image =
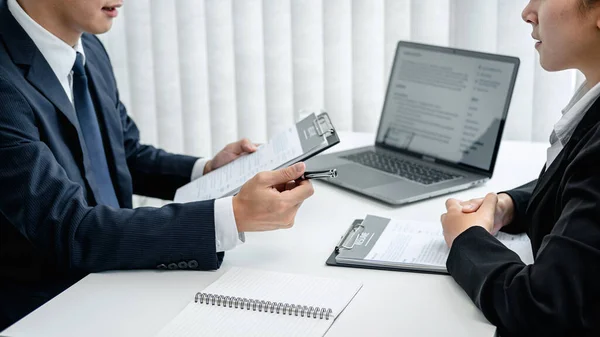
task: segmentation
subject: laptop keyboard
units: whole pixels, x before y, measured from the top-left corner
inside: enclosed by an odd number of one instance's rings
[[[341,157],[350,161],[396,175],[421,184],[428,185],[462,177],[462,176],[446,172],[422,165],[416,162],[405,160],[388,155],[372,151],[366,151]]]

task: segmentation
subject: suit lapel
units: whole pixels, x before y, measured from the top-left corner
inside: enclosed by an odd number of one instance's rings
[[[66,118],[67,124],[72,126],[76,133],[77,137],[76,141],[82,154],[83,160],[83,170],[82,174],[86,179],[91,190],[95,196],[98,192],[96,186],[95,181],[86,174],[91,166],[89,158],[74,106],[69,99],[58,79],[45,59],[32,40],[14,18],[8,9],[5,1],[0,0],[0,32],[5,43],[7,50],[15,64],[23,69],[26,80],[54,105],[59,112]]]
[[[77,130],[78,134],[81,135],[77,118],[73,106],[66,95],[62,86],[54,73],[39,50],[31,39],[14,18],[10,12],[5,1],[0,1],[0,31],[5,42],[8,51],[15,64],[25,68],[26,79],[56,107]]]
[[[544,194],[549,182],[551,182],[553,178],[559,170],[558,170],[563,164],[564,156],[569,150],[568,148],[571,142],[569,142],[558,155],[547,169],[542,171],[538,179],[538,181],[532,193],[532,196],[530,200],[529,205],[530,206],[536,201],[538,197]]]
[[[62,86],[59,82],[54,73],[39,51],[35,56],[26,77],[28,81],[40,91],[67,119],[71,125],[75,128],[77,135],[77,140],[82,154],[84,171],[82,173],[86,180],[95,199],[98,200],[99,190],[94,177],[88,174],[93,164],[90,160],[87,148],[79,123],[74,106],[68,98]]]
[[[82,136],[75,110],[72,103],[68,98],[62,86],[54,73],[40,52],[37,52],[30,67],[29,71],[26,76],[26,79],[54,105],[67,119],[77,130],[78,135]]]
[[[557,173],[564,172],[564,166],[568,164],[567,159],[569,154],[573,152],[574,148],[585,134],[595,125],[599,122],[600,116],[600,98],[590,107],[583,118],[578,125],[567,143],[559,154],[545,172],[543,171],[533,192],[529,204],[529,208],[540,199],[539,198],[545,194],[550,183],[555,180]]]

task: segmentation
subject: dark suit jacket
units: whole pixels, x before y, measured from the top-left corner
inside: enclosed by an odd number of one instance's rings
[[[217,269],[224,255],[215,253],[213,201],[169,205],[162,208],[132,208],[132,193],[171,200],[176,189],[189,181],[193,165],[197,158],[171,154],[139,142],[139,131],[120,100],[113,71],[105,49],[95,36],[84,34],[82,38],[91,93],[99,119],[111,175],[121,209],[95,205],[97,183],[86,174],[90,164],[74,109],[58,80],[42,55],[8,10],[5,0],[0,0],[0,330],[59,293],[89,272],[120,269],[176,268]]]
[[[448,271],[482,311],[488,320],[497,326],[501,336],[600,336],[600,101],[596,101],[587,112],[563,150],[538,180],[508,192],[515,204],[515,219],[504,230],[508,232],[526,232],[530,238],[535,259],[533,265],[524,265],[516,254],[508,249],[481,227],[470,228],[455,239],[447,263]]]

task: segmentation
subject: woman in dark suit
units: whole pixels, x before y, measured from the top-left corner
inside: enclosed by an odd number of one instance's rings
[[[579,69],[587,78],[563,112],[551,135],[546,165],[538,180],[510,191],[467,201],[452,199],[446,201],[447,212],[441,218],[445,239],[451,249],[447,264],[448,271],[482,311],[488,320],[497,326],[501,336],[600,336],[600,99],[600,22],[600,0],[531,0],[521,16],[533,27],[532,37],[537,40],[535,47],[539,53],[541,66],[548,71]],[[499,230],[513,233],[526,232],[530,238],[535,259],[533,264],[525,265],[516,254],[497,241],[492,234]]]

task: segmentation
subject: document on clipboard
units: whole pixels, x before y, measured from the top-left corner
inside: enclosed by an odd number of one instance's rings
[[[395,220],[371,215],[367,215],[364,220],[356,220],[348,229],[327,261],[326,265],[391,270],[400,270],[447,274],[446,266],[449,250],[444,240],[441,224],[433,222],[426,222],[402,220]],[[523,262],[528,264],[533,263],[533,256],[529,239],[525,234],[515,235],[499,232],[495,237],[501,242],[520,256]]]
[[[292,165],[298,162],[304,161],[340,142],[339,138],[327,113],[323,112],[317,115],[313,113],[291,126],[277,134],[266,143],[259,146],[256,152],[243,156],[183,186],[176,191],[174,201],[180,203],[214,199],[233,195],[237,193],[243,184],[259,172],[274,170]]]

